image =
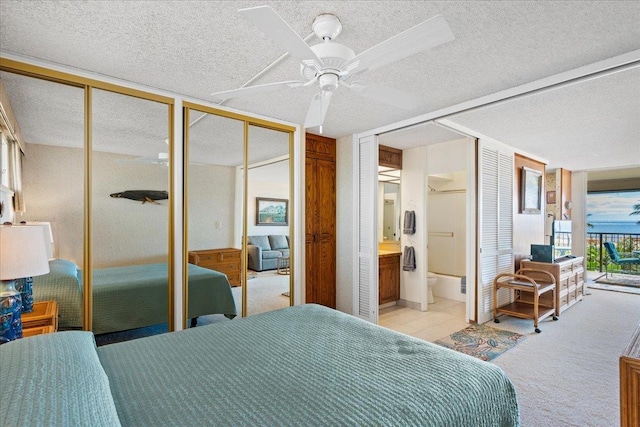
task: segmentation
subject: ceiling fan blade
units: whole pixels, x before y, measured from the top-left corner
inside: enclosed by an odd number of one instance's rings
[[[327,112],[330,101],[333,92],[327,91],[323,91],[316,94],[312,99],[307,115],[305,122],[305,128],[309,128],[322,125]]]
[[[241,9],[239,11],[244,17],[248,19],[266,35],[283,48],[293,57],[301,61],[314,61],[319,65],[323,65],[323,62],[315,53],[293,29],[271,7],[266,5],[257,7]]]
[[[375,69],[396,61],[410,56],[422,51],[426,50],[456,39],[445,19],[440,15],[438,15],[380,43],[357,55],[347,63],[347,67],[353,66],[351,74],[357,74],[369,70]]]
[[[214,101],[220,102],[224,100],[240,96],[253,95],[277,90],[282,88],[303,86],[306,82],[298,81],[285,81],[283,82],[278,82],[245,87],[237,89],[213,93],[211,95],[214,99]]]
[[[168,162],[169,161],[164,161],[157,158],[149,157],[136,157],[138,158],[130,159],[119,159],[115,160],[116,163],[121,164],[128,164],[132,163],[137,164],[167,164]]]
[[[352,83],[347,83],[341,82],[341,84],[360,96],[403,109],[407,110],[411,110],[421,105],[422,99],[410,93],[386,86],[378,84],[368,83],[365,84],[356,82]]]

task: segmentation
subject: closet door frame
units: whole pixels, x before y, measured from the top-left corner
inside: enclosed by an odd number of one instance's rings
[[[169,331],[184,329],[186,325],[186,267],[188,258],[186,254],[184,188],[185,178],[184,174],[188,160],[184,154],[184,116],[183,105],[209,109],[219,115],[240,118],[248,124],[289,132],[290,164],[291,254],[291,264],[293,268],[290,285],[293,305],[300,304],[300,272],[304,270],[304,263],[297,255],[297,247],[305,247],[300,241],[300,226],[303,213],[304,151],[301,147],[301,126],[289,123],[252,116],[221,108],[207,106],[193,101],[186,101],[179,95],[160,90],[150,91],[148,87],[98,75],[92,72],[82,71],[36,59],[27,59],[4,52],[0,58],[0,71],[31,77],[84,89],[84,162],[83,239],[83,330],[92,330],[93,294],[92,242],[92,218],[91,208],[92,186],[92,111],[91,104],[93,88],[165,104],[168,109],[167,119],[168,149],[170,154],[169,177],[168,273],[169,307],[168,319]]]
[[[98,89],[123,95],[130,96],[167,105],[168,109],[167,123],[168,143],[170,152],[174,153],[174,136],[173,129],[174,99],[170,97],[87,77],[43,66],[2,57],[0,61],[0,71],[8,72],[76,87],[84,90],[84,191],[83,226],[83,330],[91,330],[93,318],[93,293],[92,232],[92,205],[91,201],[92,193],[92,101],[93,89]],[[173,292],[175,285],[173,271],[175,263],[175,254],[172,249],[174,232],[173,216],[176,206],[176,200],[174,190],[175,163],[170,161],[169,174],[169,222],[168,233],[169,237],[168,252],[168,261],[169,311],[168,316],[169,330],[173,329],[174,321]]]
[[[249,130],[251,126],[259,127],[287,133],[289,134],[289,206],[296,207],[296,198],[294,184],[294,156],[296,127],[290,126],[256,118],[246,115],[190,102],[183,102],[184,131],[183,174],[186,189],[186,183],[188,183],[189,160],[189,141],[188,137],[189,127],[189,111],[195,111],[236,120],[243,122],[244,135],[243,146],[243,175],[242,226],[242,236],[247,236],[248,206]],[[184,261],[182,275],[183,322],[182,327],[186,329],[188,298],[188,272],[186,266],[188,258],[188,210],[187,195],[185,190],[182,206],[183,228],[182,251]],[[294,304],[298,298],[294,279],[298,276],[296,258],[296,220],[291,209],[289,225],[290,247],[290,270],[289,281],[290,305]],[[242,317],[247,317],[248,313],[247,308],[248,297],[247,292],[247,241],[244,237],[241,242],[241,261]]]

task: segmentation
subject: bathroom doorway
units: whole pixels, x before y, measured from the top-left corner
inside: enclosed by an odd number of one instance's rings
[[[465,327],[470,318],[469,312],[473,312],[473,299],[467,294],[466,279],[474,268],[475,232],[475,215],[475,190],[469,194],[468,188],[475,189],[475,140],[432,123],[428,123],[410,128],[379,135],[379,144],[401,149],[403,153],[402,181],[399,187],[400,200],[395,207],[399,224],[399,242],[402,254],[408,245],[415,248],[416,271],[401,271],[400,295],[397,305],[390,307],[380,306],[379,324],[427,340],[435,340]],[[416,232],[412,235],[403,234],[402,216],[406,210],[414,210],[416,214]],[[389,236],[389,223],[379,224],[379,238],[387,240]],[[389,198],[385,195],[383,201],[379,201],[379,208],[386,213],[392,210]],[[400,266],[404,266],[404,254]]]

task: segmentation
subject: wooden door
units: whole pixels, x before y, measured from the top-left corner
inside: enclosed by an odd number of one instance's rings
[[[307,139],[306,170],[306,205],[305,240],[306,278],[305,283],[307,303],[316,303],[335,308],[336,304],[336,210],[335,192],[336,188],[335,140],[308,134]]]
[[[305,303],[316,303],[317,273],[316,275],[317,265],[316,260],[315,229],[318,215],[317,210],[318,205],[317,200],[316,182],[317,172],[316,173],[317,160],[307,157],[305,163],[305,181],[306,187],[305,216]]]

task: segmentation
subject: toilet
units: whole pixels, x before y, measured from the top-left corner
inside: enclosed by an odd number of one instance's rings
[[[428,303],[433,304],[431,303],[435,303],[432,290],[437,281],[437,277],[436,273],[428,272]]]

